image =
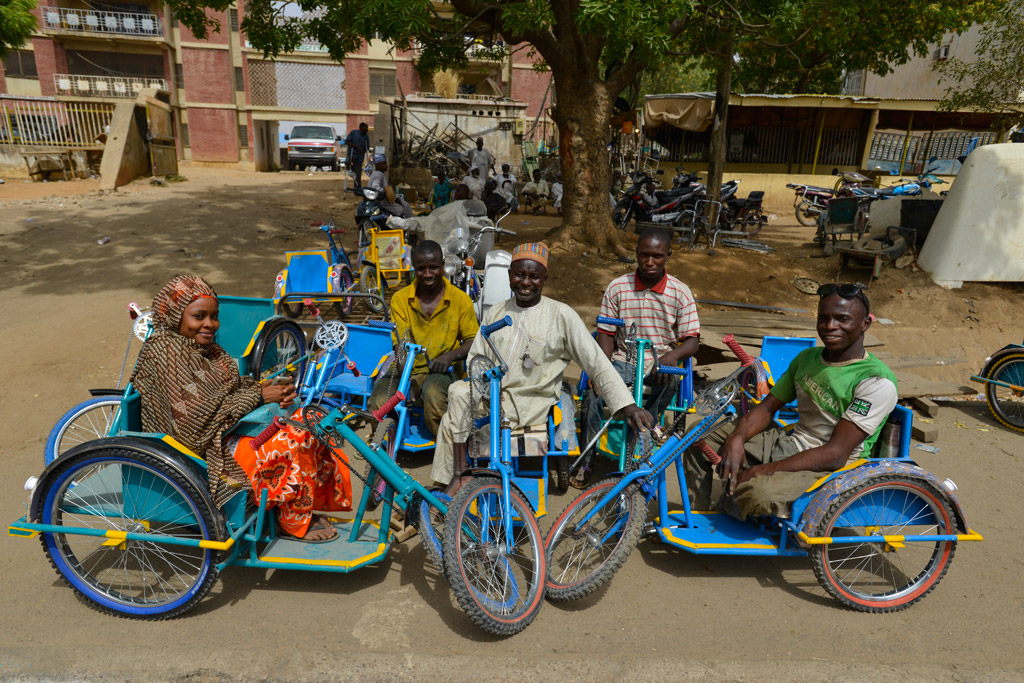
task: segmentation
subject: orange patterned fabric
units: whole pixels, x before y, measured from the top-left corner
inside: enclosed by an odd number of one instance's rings
[[[134,387],[141,395],[142,426],[145,431],[168,434],[184,444],[206,460],[210,487],[216,505],[220,506],[244,484],[245,477],[232,458],[224,458],[222,433],[261,403],[261,387],[250,377],[240,377],[237,366],[229,354],[217,344],[202,345],[179,334],[180,321],[187,305],[202,297],[217,297],[213,288],[201,278],[189,275],[179,275],[162,288],[153,301],[153,330],[141,349],[131,380]]]
[[[286,425],[256,451],[252,447],[252,438],[242,438],[234,450],[234,459],[247,475],[258,501],[263,490],[267,491],[268,506],[276,506],[279,511],[279,522],[283,530],[290,535],[302,537],[306,534],[315,511],[351,511],[351,486],[347,458],[341,450],[331,450],[325,447],[308,432]],[[292,420],[301,421],[301,409],[292,415]]]

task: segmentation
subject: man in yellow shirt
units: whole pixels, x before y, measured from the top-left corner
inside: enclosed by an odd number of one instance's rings
[[[426,240],[417,244],[412,253],[412,265],[416,276],[414,282],[393,295],[391,303],[391,318],[396,327],[391,336],[396,347],[409,331],[412,341],[426,348],[426,357],[418,356],[413,370],[411,387],[422,402],[426,427],[435,435],[448,405],[448,389],[455,378],[446,371],[454,363],[465,360],[479,327],[470,297],[443,278],[444,262],[442,249],[436,241]],[[396,391],[402,367],[393,363],[386,373],[375,382],[368,404],[369,410],[376,410]]]

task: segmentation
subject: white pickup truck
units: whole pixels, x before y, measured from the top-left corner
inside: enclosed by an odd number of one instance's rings
[[[338,171],[341,166],[341,137],[336,134],[334,129],[331,125],[304,124],[295,126],[289,135],[284,136],[287,142],[287,170],[299,169],[304,171],[306,167],[320,167],[329,166],[331,171]]]

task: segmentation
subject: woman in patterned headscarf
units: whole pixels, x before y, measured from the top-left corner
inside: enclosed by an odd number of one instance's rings
[[[351,487],[345,453],[326,449],[310,433],[287,426],[256,450],[251,447],[252,438],[225,438],[223,432],[262,403],[277,403],[286,408],[297,397],[294,385],[260,384],[249,377],[241,377],[232,357],[212,340],[219,326],[217,295],[210,285],[200,278],[181,274],[169,282],[156,296],[153,303],[153,331],[142,347],[131,381],[141,395],[142,426],[145,431],[168,434],[206,459],[210,486],[216,504],[220,506],[248,481],[257,496],[266,488],[269,503],[278,506],[280,524],[284,532],[312,543],[333,539],[338,533],[327,520],[313,515],[313,510],[351,510]]]

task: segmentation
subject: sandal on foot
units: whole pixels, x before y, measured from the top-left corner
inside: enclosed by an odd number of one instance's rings
[[[295,536],[288,534],[284,536],[286,539],[302,543],[313,544],[319,544],[331,542],[337,538],[339,534],[336,528],[329,522],[325,519],[321,517],[313,521],[306,531],[306,535],[302,537]],[[316,538],[318,539],[309,538],[309,533],[313,531],[323,530],[334,529],[334,534],[325,538]]]
[[[580,490],[585,489],[589,484],[591,479],[592,471],[589,466],[584,465],[577,469],[569,479],[569,484],[574,488]]]

